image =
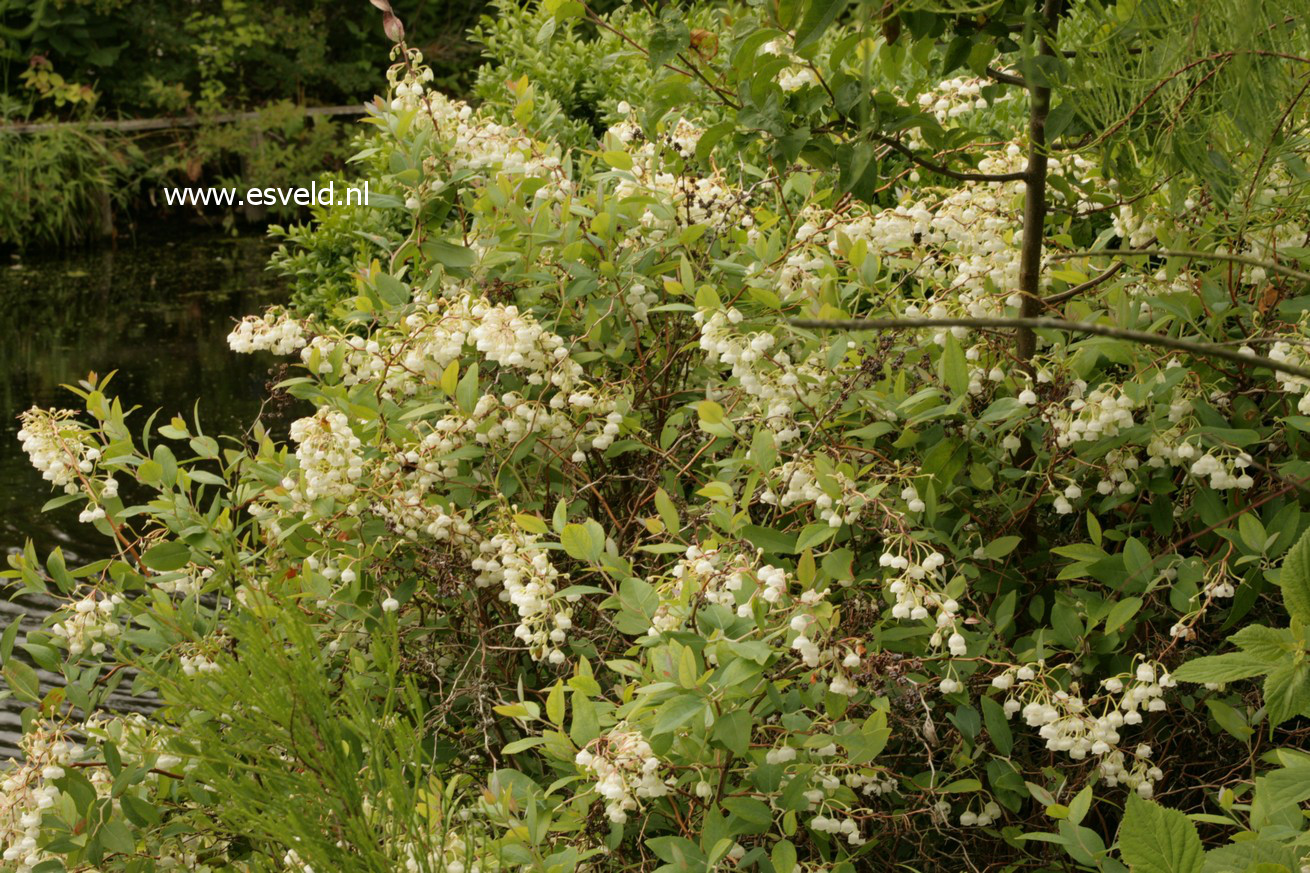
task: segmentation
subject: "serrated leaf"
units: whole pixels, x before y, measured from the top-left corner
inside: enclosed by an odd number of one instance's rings
[[[1232,652],[1221,655],[1201,657],[1185,663],[1172,673],[1174,680],[1198,683],[1223,683],[1249,678],[1269,672],[1273,664],[1265,660],[1243,652]]]
[[[1285,628],[1277,629],[1253,624],[1242,628],[1229,639],[1244,652],[1272,663],[1295,651],[1294,637],[1290,629]]]
[[[1119,852],[1133,873],[1201,873],[1205,851],[1194,825],[1182,812],[1162,807],[1139,796],[1135,792],[1128,795],[1126,810],[1118,837]]]
[[[1287,661],[1272,669],[1266,679],[1263,687],[1264,701],[1272,724],[1276,726],[1300,714],[1310,712],[1310,664]]]
[[[1284,558],[1277,582],[1282,591],[1284,604],[1289,614],[1298,618],[1304,623],[1310,624],[1310,529],[1306,530]]]

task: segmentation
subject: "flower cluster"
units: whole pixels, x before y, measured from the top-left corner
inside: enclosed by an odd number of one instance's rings
[[[961,620],[959,603],[945,593],[943,571],[946,561],[943,554],[905,535],[895,534],[890,536],[879,559],[879,566],[892,571],[886,589],[895,597],[891,612],[893,618],[919,621],[932,619],[936,628],[930,642],[935,647],[942,646],[943,634],[950,632],[945,640],[952,655],[964,655],[967,649],[967,641],[956,628]],[[943,682],[943,692],[958,690],[956,680],[948,679]]]
[[[655,579],[650,582],[659,596],[659,604],[653,617],[649,633],[653,636],[681,629],[698,602],[720,604],[743,617],[751,615],[753,602],[758,597],[771,607],[783,602],[790,586],[788,574],[780,568],[769,565],[757,566],[758,560],[724,548],[693,544],[687,548],[683,556],[674,566],[666,579]]]
[[[42,409],[33,407],[20,415],[21,426],[17,435],[33,466],[42,473],[43,478],[70,494],[78,492],[77,480],[80,474],[90,473],[100,455],[83,426],[74,420],[76,411],[60,409]]]
[[[1310,368],[1310,341],[1303,336],[1277,341],[1270,347],[1268,356],[1275,361],[1304,368]],[[1300,395],[1297,405],[1298,411],[1303,415],[1310,415],[1310,379],[1276,371],[1274,376],[1283,391],[1292,395]]]
[[[1056,443],[1061,449],[1082,441],[1092,441],[1112,437],[1135,424],[1133,412],[1137,404],[1130,396],[1112,387],[1099,387],[1087,392],[1087,383],[1079,380],[1074,383],[1066,406],[1050,413],[1052,427],[1056,434]]]
[[[661,763],[641,733],[621,722],[607,733],[577,753],[575,762],[596,778],[595,790],[605,799],[606,813],[611,821],[620,824],[627,821],[629,813],[639,809],[639,798],[654,798],[668,795],[671,777],[661,778]]]
[[[816,519],[834,528],[856,523],[869,502],[868,496],[860,490],[850,476],[817,457],[811,460],[801,459],[787,461],[770,474],[770,479],[781,484],[778,491],[766,486],[759,498],[764,504],[786,508],[797,505],[812,504]]]
[[[245,316],[227,337],[228,346],[236,353],[252,353],[258,351],[269,351],[278,355],[289,355],[305,346],[306,337],[303,325],[280,309],[272,308],[262,316]]]
[[[61,797],[61,791],[53,782],[63,776],[66,768],[81,756],[82,748],[63,726],[43,722],[24,732],[21,742],[22,761],[14,763],[6,772],[0,787],[0,855],[16,873],[28,873],[51,856],[38,847],[43,812],[54,807]]]
[[[514,635],[526,644],[531,657],[558,665],[564,663],[566,656],[561,647],[572,624],[572,604],[580,598],[575,593],[557,597],[560,582],[568,580],[554,566],[535,534],[527,533],[515,527],[510,527],[479,544],[477,557],[472,560],[472,568],[479,573],[475,582],[480,588],[498,584],[504,587],[499,597],[516,608],[520,620]]]
[[[354,433],[345,414],[327,407],[320,407],[313,415],[293,422],[290,429],[291,438],[297,443],[296,455],[299,467],[299,478],[287,477],[282,483],[299,501],[311,502],[321,498],[352,499],[363,474],[364,462],[361,453],[362,442]]]
[[[125,600],[118,594],[104,596],[91,592],[71,605],[69,609],[57,613],[56,617],[63,615],[68,616],[51,625],[51,632],[61,645],[66,646],[70,656],[75,657],[87,651],[96,656],[103,654],[109,643],[120,635],[122,629],[114,615]]]
[[[1174,685],[1173,679],[1161,665],[1142,659],[1131,673],[1108,678],[1102,682],[1103,694],[1086,701],[1078,692],[1078,684],[1074,681],[1067,690],[1052,682],[1053,677],[1044,664],[1026,665],[1005,671],[992,680],[993,687],[1009,693],[1003,707],[1007,715],[1021,713],[1027,725],[1038,729],[1049,750],[1067,753],[1072,760],[1082,760],[1089,755],[1096,757],[1102,774],[1114,784],[1121,782],[1145,797],[1153,796],[1154,784],[1162,775],[1157,767],[1124,764],[1128,753],[1139,761],[1149,757],[1149,747],[1146,755],[1124,752],[1120,728],[1141,724],[1144,712],[1165,711],[1164,691]],[[1093,714],[1099,706],[1100,714]]]

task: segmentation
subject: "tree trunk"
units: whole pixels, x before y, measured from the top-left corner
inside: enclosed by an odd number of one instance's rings
[[[1037,318],[1042,310],[1040,287],[1046,206],[1047,154],[1046,123],[1050,108],[1051,90],[1044,77],[1031,70],[1027,74],[1030,89],[1029,148],[1025,176],[1025,198],[1022,247],[1020,255],[1019,288],[1022,298],[1020,316],[1026,318]],[[1055,52],[1054,37],[1058,22],[1060,0],[1045,0],[1041,22],[1043,29],[1039,36],[1038,56],[1054,57]],[[1032,359],[1036,350],[1036,336],[1032,329],[1022,328],[1017,333],[1017,354],[1022,366],[1031,377],[1035,375]]]

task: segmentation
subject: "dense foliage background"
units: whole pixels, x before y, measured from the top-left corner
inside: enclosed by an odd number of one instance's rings
[[[302,107],[352,105],[371,99],[377,88],[378,60],[389,44],[376,19],[341,12],[341,3],[325,0],[267,3],[231,0],[178,3],[149,0],[8,0],[0,6],[0,189],[0,246],[65,245],[129,230],[131,220],[166,214],[160,185],[297,186],[342,169],[351,149],[353,119],[305,118]],[[443,88],[463,95],[471,88],[478,66],[478,48],[464,36],[485,8],[482,2],[403,0],[396,7],[424,38],[420,42]],[[199,127],[144,132],[84,128],[78,122],[135,119],[202,119]],[[35,133],[6,133],[5,123],[59,121],[64,126]],[[234,113],[259,113],[238,123],[220,120]],[[210,217],[232,223],[234,211]],[[295,215],[282,208],[276,218]]]
[[[443,95],[402,11],[373,0],[394,47],[384,97],[371,106],[354,164],[378,191],[370,208],[336,207],[291,230],[273,265],[296,281],[292,306],[246,317],[228,337],[234,352],[290,356],[295,372],[278,387],[313,406],[281,442],[258,423],[246,435],[207,435],[175,410],[137,411],[101,376],[74,387],[79,409],[28,411],[19,438],[56,493],[113,542],[115,557],[71,568],[60,553],[11,557],[14,582],[67,601],[42,632],[0,637],[8,693],[26,700],[24,752],[0,785],[2,857],[20,871],[91,870],[1063,870],[1297,873],[1305,869],[1310,788],[1310,535],[1306,535],[1310,400],[1304,95],[1310,45],[1301,4],[1240,2],[717,3],[593,10],[576,0],[500,5],[474,36],[488,54],[472,104]],[[102,710],[108,691],[130,683],[161,703],[148,718]],[[20,652],[68,682],[45,688]]]

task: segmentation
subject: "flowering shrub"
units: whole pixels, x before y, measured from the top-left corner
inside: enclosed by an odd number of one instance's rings
[[[930,32],[908,54],[894,33],[826,23],[820,3],[789,24],[768,10],[699,8],[697,21],[735,21],[710,50],[673,16],[646,20],[631,58],[668,79],[641,78],[586,149],[538,135],[528,86],[480,110],[433,91],[420,52],[398,45],[368,147],[396,236],[337,272],[328,295],[242,320],[228,338],[234,352],[288,355],[295,373],[280,386],[309,407],[283,444],[262,428],[222,443],[180,418],[139,430],[102,378],[76,388],[87,412],[31,409],[20,435],[35,464],[114,544],[115,556],[74,570],[27,552],[12,559],[14,580],[69,603],[24,642],[31,657],[69,680],[42,695],[38,676],[2,642],[10,691],[32,702],[28,753],[5,785],[7,857],[24,869],[221,869],[850,871],[898,864],[919,869],[1296,870],[1304,863],[1307,755],[1299,749],[1309,708],[1310,541],[1305,514],[1304,302],[1280,240],[1306,237],[1292,204],[1295,150],[1261,162],[1261,222],[1235,231],[1208,181],[1182,174],[1131,200],[1094,159],[1075,152],[1042,163],[1053,207],[1031,224],[1034,144],[1022,126],[1043,87],[997,94],[985,50],[976,75],[925,86],[941,46]],[[874,94],[905,132],[863,170],[824,151],[869,146],[751,120],[740,96],[800,125],[840,104],[869,63],[890,71]],[[146,720],[103,714],[105,695],[128,678],[162,703]],[[1108,336],[1034,322],[988,323],[1031,313],[1033,299]],[[1098,272],[1102,259],[1155,238],[1170,247]],[[1048,34],[1006,48],[1030,78]],[[343,227],[330,221],[291,241],[339,246]],[[586,9],[566,2],[519,13],[561,23]],[[978,143],[976,165],[951,170],[947,143]],[[150,498],[129,506],[118,480],[146,487]],[[849,317],[885,319],[877,332],[839,324]],[[110,773],[109,791],[70,772]],[[1236,652],[1211,654],[1232,628]]]

